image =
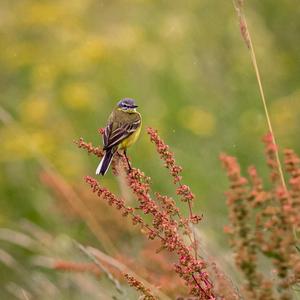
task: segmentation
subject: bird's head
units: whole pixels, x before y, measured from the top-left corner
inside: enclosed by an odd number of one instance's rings
[[[126,112],[136,112],[136,108],[139,107],[136,105],[134,100],[130,98],[124,98],[118,102],[117,107],[118,109],[123,111]]]

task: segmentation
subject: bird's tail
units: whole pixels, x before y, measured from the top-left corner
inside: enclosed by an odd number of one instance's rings
[[[96,170],[96,175],[102,174],[100,175],[105,175],[105,174],[109,168],[110,165],[115,151],[114,149],[107,149],[104,156],[103,157],[98,166]]]

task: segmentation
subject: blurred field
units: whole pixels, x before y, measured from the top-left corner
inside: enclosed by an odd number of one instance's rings
[[[71,238],[107,251],[100,240],[96,241],[89,227],[84,221],[69,212],[43,178],[43,174],[51,169],[64,181],[64,185],[77,188],[76,193],[86,193],[82,178],[86,175],[93,175],[98,162],[95,157],[87,156],[74,145],[73,140],[83,137],[94,144],[101,144],[97,129],[104,126],[110,112],[117,101],[124,97],[135,98],[143,117],[144,128],[139,141],[129,152],[133,164],[152,178],[154,188],[164,193],[174,194],[171,180],[165,181],[166,174],[145,132],[147,126],[155,127],[175,153],[177,161],[184,169],[184,179],[197,195],[196,210],[205,215],[201,227],[208,244],[218,245],[215,255],[228,249],[222,229],[227,220],[224,192],[228,183],[217,157],[224,151],[237,156],[243,167],[254,163],[267,178],[261,138],[267,130],[266,121],[248,51],[240,36],[237,20],[231,1],[194,0],[184,1],[154,1],[140,0],[108,1],[86,0],[66,1],[0,0],[0,86],[1,90],[0,103],[0,198],[0,299],[26,299],[21,291],[23,286],[41,296],[43,290],[47,292],[42,299],[108,299],[111,296],[99,296],[104,290],[93,277],[86,281],[84,276],[69,280],[67,274],[59,275],[35,263],[38,256],[49,257],[64,257],[80,255],[72,244]],[[300,22],[299,18],[300,6],[293,1],[254,0],[246,2],[246,11],[255,46],[275,133],[281,148],[292,147],[300,154],[299,126],[300,110]],[[139,242],[116,233],[112,238],[115,247],[128,253],[139,248]],[[101,182],[119,194],[119,184],[110,172]],[[30,241],[9,231],[26,232],[31,236],[37,233],[28,222],[39,227],[43,234]],[[77,278],[90,292],[89,297],[75,288]],[[110,225],[109,215],[103,224],[105,232]],[[48,237],[52,242],[43,242]]]

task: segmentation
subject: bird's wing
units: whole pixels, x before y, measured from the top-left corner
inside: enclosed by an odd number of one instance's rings
[[[138,129],[141,124],[141,119],[139,118],[130,123],[126,123],[120,124],[114,130],[113,128],[113,124],[111,123],[105,128],[104,137],[104,150],[111,148],[117,145],[122,142],[122,141],[128,137]]]
[[[113,124],[114,123],[110,122],[109,123],[105,128],[103,136],[103,142],[105,148],[107,146],[109,141],[109,137],[112,131]]]

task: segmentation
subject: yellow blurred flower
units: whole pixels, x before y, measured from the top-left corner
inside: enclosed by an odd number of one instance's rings
[[[208,136],[212,135],[215,129],[216,125],[216,121],[214,116],[210,112],[206,111],[201,108],[197,106],[187,106],[180,111],[178,115],[178,119],[182,126],[197,135],[202,136]]]
[[[51,109],[49,101],[45,99],[39,98],[31,98],[33,99],[28,99],[23,101],[20,106],[20,116],[22,120],[28,123],[32,123],[37,125],[40,124],[44,124],[46,119],[48,118],[51,113]]]
[[[27,159],[42,154],[46,154],[52,152],[53,148],[53,140],[48,132],[42,131],[37,130],[29,133],[25,132],[24,130],[17,126],[12,125],[10,126],[1,128],[0,134],[0,138],[2,142],[0,161],[11,161]]]
[[[300,91],[296,92],[273,103],[272,103],[270,111],[271,111],[271,117],[277,132],[282,135],[289,134],[298,130],[299,126],[299,121],[300,113],[299,115],[300,107],[300,101],[299,103],[300,95]]]
[[[297,112],[290,106],[283,102],[279,103],[277,103],[273,105],[272,106],[272,116],[274,124],[276,124],[277,127],[281,128],[281,132],[282,131],[290,130],[295,128],[295,126],[299,121],[297,117]]]
[[[79,110],[83,109],[90,108],[93,106],[94,100],[94,94],[92,91],[92,87],[91,87],[87,84],[81,83],[77,82],[79,83],[71,83],[69,84],[64,87],[62,96],[63,98],[63,102],[70,108],[75,110]]]
[[[104,40],[98,36],[90,36],[82,35],[81,37],[79,33],[74,42],[76,46],[69,50],[68,54],[65,58],[63,62],[67,68],[68,72],[72,72],[73,74],[78,73],[83,73],[92,68],[104,58],[107,53],[106,49],[106,45]]]
[[[22,8],[22,12],[25,17],[22,20],[25,25],[35,26],[52,24],[62,17],[62,15],[61,6],[54,2],[48,2],[32,1],[30,5],[23,5]]]
[[[91,61],[97,61],[103,57],[105,53],[105,45],[102,39],[98,36],[89,36],[85,41],[79,51],[79,55],[80,55],[86,58]]]

